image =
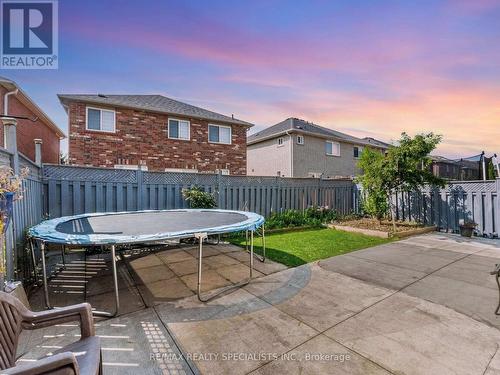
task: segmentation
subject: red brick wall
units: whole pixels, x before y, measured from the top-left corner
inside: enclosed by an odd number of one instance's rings
[[[190,141],[168,139],[167,127],[168,115],[122,108],[113,108],[116,112],[116,133],[110,133],[91,131],[86,130],[86,104],[77,102],[69,104],[69,164],[104,167],[112,167],[116,164],[147,165],[148,170],[157,170],[162,171],[166,168],[181,168],[196,169],[201,172],[212,172],[218,169],[229,169],[230,173],[236,175],[246,175],[246,126],[232,125],[232,145],[226,145],[208,143],[208,121],[191,118],[185,118],[176,115],[171,117],[186,119],[190,121]]]
[[[35,148],[34,139],[42,139],[42,162],[47,163],[59,163],[60,141],[56,133],[40,119],[35,122],[20,119],[17,123],[17,136],[18,150],[33,161],[35,160]],[[33,119],[36,115],[28,109],[24,104],[19,101],[16,95],[9,95],[9,115],[26,116]],[[4,95],[8,91],[0,86],[0,101],[1,113],[3,114]],[[0,121],[0,145],[4,148],[4,141],[3,126]]]

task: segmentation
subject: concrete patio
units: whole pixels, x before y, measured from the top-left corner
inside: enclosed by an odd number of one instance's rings
[[[260,274],[251,284],[205,304],[199,302],[193,292],[194,283],[189,262],[194,263],[196,254],[192,248],[133,257],[120,264],[121,297],[124,304],[119,317],[106,320],[96,320],[97,332],[102,338],[105,374],[192,374],[282,374],[500,374],[500,318],[494,315],[498,294],[494,277],[489,274],[500,257],[500,240],[464,239],[457,236],[436,233],[411,238],[289,269],[279,264],[255,262]],[[229,245],[220,245],[205,253],[207,289],[214,289],[246,278],[248,255]],[[77,325],[63,325],[24,334],[19,351],[22,361],[33,360],[79,337]],[[102,308],[110,303],[112,292],[106,259],[93,259],[96,272],[88,281],[94,285],[86,287],[88,301]],[[68,294],[62,288],[52,287],[52,295],[60,304],[82,297],[80,293]],[[36,293],[31,300],[33,306],[41,307],[41,293]]]

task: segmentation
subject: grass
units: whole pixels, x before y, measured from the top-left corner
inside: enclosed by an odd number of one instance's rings
[[[279,262],[288,266],[297,266],[317,260],[348,253],[357,250],[390,242],[391,240],[354,233],[324,228],[320,228],[289,232],[266,234],[266,257],[274,261]],[[244,236],[230,239],[231,243],[241,246],[245,246],[245,241]],[[261,240],[256,238],[254,248],[256,253],[262,254]]]

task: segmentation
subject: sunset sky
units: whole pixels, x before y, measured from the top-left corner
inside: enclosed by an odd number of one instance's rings
[[[160,94],[246,120],[256,125],[252,132],[274,124],[288,117],[297,117],[358,136],[371,136],[386,141],[397,139],[403,130],[411,134],[432,131],[442,134],[445,139],[435,154],[453,157],[475,155],[484,149],[487,153],[500,152],[500,0],[414,1],[222,1],[135,1],[93,0],[81,1],[59,0],[59,70],[3,70],[0,74],[16,81],[52,118],[66,133],[67,117],[57,98],[56,93]]]

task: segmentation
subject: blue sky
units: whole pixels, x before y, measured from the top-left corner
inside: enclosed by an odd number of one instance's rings
[[[67,132],[67,118],[56,97],[56,93],[161,94],[246,120],[257,125],[254,131],[292,116],[297,117],[359,136],[372,136],[388,141],[397,139],[402,130],[411,133],[433,131],[444,135],[444,140],[437,153],[451,157],[476,154],[484,149],[489,153],[500,151],[500,1],[487,0],[465,1],[231,1],[81,1],[59,0],[59,70],[3,70],[1,74],[14,80]]]

